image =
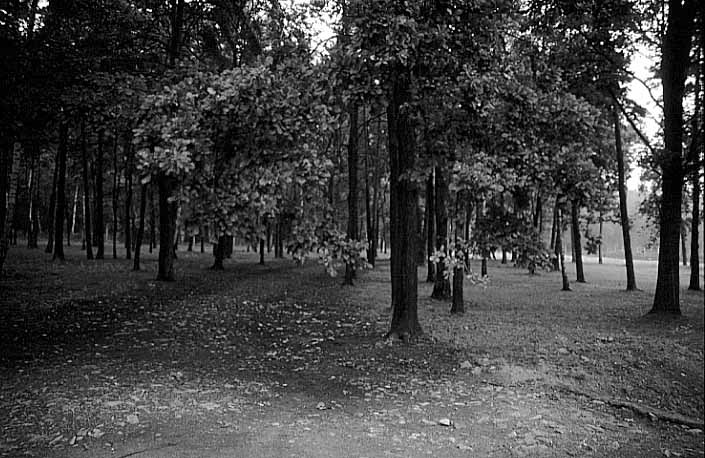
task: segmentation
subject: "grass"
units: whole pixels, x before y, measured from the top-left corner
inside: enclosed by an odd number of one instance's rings
[[[43,252],[12,248],[7,264],[8,278],[1,279],[0,353],[0,456],[28,453],[43,456],[113,456],[140,451],[145,456],[416,456],[521,456],[628,456],[703,456],[702,433],[660,421],[642,420],[632,412],[609,407],[589,394],[636,403],[703,420],[703,292],[681,291],[683,316],[666,320],[648,316],[656,274],[655,263],[637,263],[637,280],[641,291],[626,293],[623,265],[586,263],[587,284],[573,284],[571,292],[560,292],[560,277],[552,272],[530,277],[525,271],[490,261],[488,287],[466,286],[467,313],[460,317],[449,315],[449,304],[430,299],[431,285],[420,282],[419,311],[426,337],[413,345],[389,344],[381,340],[388,327],[390,290],[388,261],[383,260],[375,271],[363,272],[353,288],[340,287],[341,279],[329,279],[314,261],[301,269],[288,260],[270,260],[262,267],[253,253],[237,252],[223,273],[209,271],[209,254],[179,252],[176,283],[156,283],[156,253],[145,256],[144,271],[133,273],[127,260],[84,261],[78,249],[68,249],[66,263],[54,263]],[[439,426],[439,419],[449,419],[451,427]]]

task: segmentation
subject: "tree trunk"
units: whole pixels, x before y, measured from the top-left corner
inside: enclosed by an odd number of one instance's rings
[[[125,238],[124,243],[126,251],[126,259],[131,259],[132,239],[132,232],[134,223],[133,219],[132,210],[133,184],[133,172],[132,168],[133,160],[133,152],[130,140],[130,136],[127,136],[124,149],[125,159],[125,169],[124,173],[125,177],[125,188],[126,192],[125,196],[124,233]]]
[[[76,182],[75,186],[72,210],[71,224],[68,230],[69,236],[68,234],[67,241],[70,241],[71,237],[75,232],[77,217],[79,197],[79,189],[80,185]]]
[[[119,175],[118,156],[117,152],[118,148],[118,136],[116,131],[114,135],[113,152],[113,172],[112,195],[112,247],[113,259],[117,259],[117,243],[118,221],[119,188]]]
[[[58,168],[57,188],[56,195],[55,232],[54,239],[55,240],[54,247],[53,259],[62,261],[65,259],[63,247],[63,216],[66,211],[66,169],[68,141],[68,126],[65,121],[61,121],[59,127],[59,141],[57,153],[59,163]]]
[[[436,250],[449,254],[447,237],[448,231],[448,212],[447,208],[448,198],[448,183],[446,178],[445,161],[441,165],[436,167],[435,172],[435,205],[436,227]],[[445,275],[445,263],[438,262],[436,268],[434,285],[431,297],[435,299],[444,300],[451,297],[450,279]]]
[[[426,182],[426,198],[425,221],[426,232],[427,260],[427,275],[426,282],[431,283],[435,283],[436,273],[436,266],[430,259],[435,250],[436,230],[436,221],[434,183],[434,178],[433,171],[431,171]]]
[[[701,200],[700,174],[703,163],[700,157],[700,152],[705,141],[703,130],[705,129],[705,118],[703,114],[704,104],[703,77],[702,70],[705,66],[705,30],[702,23],[703,16],[701,13],[700,48],[700,53],[697,60],[701,70],[696,76],[694,97],[695,103],[694,114],[692,120],[692,130],[688,153],[689,165],[692,169],[690,177],[692,192],[691,235],[690,272],[689,285],[688,289],[697,291],[701,289],[700,283],[699,248],[700,198]]]
[[[173,267],[174,261],[174,238],[178,206],[176,198],[177,179],[164,173],[160,173],[157,177],[157,181],[159,193],[159,262],[157,280],[166,281],[172,281],[175,279]]]
[[[696,166],[692,181],[693,192],[692,197],[692,211],[691,230],[690,277],[688,290],[701,290],[700,282],[699,262],[699,233],[700,211],[700,200],[701,194],[698,171],[699,167]],[[693,165],[697,165],[697,161]]]
[[[558,252],[556,243],[557,227],[557,220],[558,204],[557,201],[553,208],[552,223],[551,234],[549,247],[553,251],[554,255],[552,258],[552,269],[555,271],[559,270],[559,265]]]
[[[147,191],[148,185],[144,183],[141,187],[139,215],[139,225],[136,237],[133,265],[133,271],[140,271],[140,258],[141,250],[145,229],[145,218],[147,198]]]
[[[462,268],[454,268],[453,277],[452,304],[450,314],[462,314],[465,312],[463,296],[463,287],[464,273]]]
[[[86,135],[85,116],[82,116],[81,123],[81,144],[82,166],[82,175],[84,191],[84,231],[87,260],[93,260],[91,223],[92,222],[90,208],[90,193],[88,153],[87,148]]]
[[[597,244],[597,262],[598,264],[602,264],[602,233],[604,222],[604,218],[602,215],[602,211],[600,211],[599,221],[600,229],[599,236],[600,234],[600,243]]]
[[[56,211],[56,193],[59,168],[59,153],[58,149],[55,158],[55,164],[52,185],[52,190],[50,195],[50,199],[48,215],[48,222],[47,226],[48,236],[47,245],[45,251],[47,253],[53,253],[54,247],[55,224],[61,224],[61,217],[57,222],[55,221]]]
[[[684,178],[682,150],[683,134],[683,100],[693,33],[697,0],[687,0],[683,3],[679,0],[669,0],[667,25],[662,47],[661,73],[663,89],[664,121],[664,145],[665,149],[659,162],[662,173],[662,199],[660,207],[660,233],[657,282],[653,306],[650,313],[680,315],[679,282],[679,242],[681,222],[682,192]]]
[[[150,234],[149,253],[152,253],[153,249],[156,248],[156,227],[155,204],[153,186],[150,186],[149,189],[150,213]]]
[[[562,220],[561,215],[562,211],[559,207],[556,214],[557,225],[556,240],[555,242],[560,265],[562,280],[562,291],[571,291],[565,265],[565,258],[562,240]],[[558,206],[558,202],[556,205]]]
[[[224,270],[224,262],[226,250],[226,245],[228,241],[227,235],[220,235],[217,242],[213,246],[214,263],[211,267],[212,270]]]
[[[37,238],[38,234],[37,210],[39,175],[39,171],[41,168],[39,164],[40,160],[39,153],[36,148],[32,145],[32,158],[29,172],[28,189],[29,208],[28,215],[28,228],[27,247],[31,249],[34,248],[38,248]]]
[[[388,147],[390,162],[390,213],[392,312],[391,324],[387,337],[398,337],[405,341],[423,333],[418,319],[417,304],[418,294],[416,254],[416,233],[415,209],[418,199],[418,189],[413,180],[408,176],[415,168],[415,129],[410,115],[405,107],[411,100],[411,76],[407,69],[398,64],[393,70],[387,110],[388,136]]]
[[[200,252],[203,253],[205,252],[205,228],[203,224],[201,224],[199,228],[200,248]]]
[[[104,133],[101,128],[98,135],[98,143],[97,154],[95,164],[95,203],[94,234],[95,244],[97,248],[95,259],[104,259],[105,230],[104,217],[104,199],[103,184],[104,180],[103,167],[103,159]]]
[[[17,191],[19,183],[19,165],[22,153],[19,142],[12,147],[12,155],[5,150],[0,151],[0,185],[0,209],[1,213],[0,222],[0,277],[2,277],[4,264],[9,248],[9,243],[12,235],[17,195]]]
[[[354,104],[349,111],[349,130],[347,158],[348,162],[348,218],[347,235],[350,240],[358,240],[358,162],[359,158],[358,149],[358,107]],[[354,265],[350,263],[346,263],[346,267],[343,285],[353,285],[354,274]]]
[[[265,262],[265,240],[264,238],[260,238],[259,243],[259,264],[264,266]]]
[[[573,200],[571,204],[571,223],[573,236],[574,246],[573,248],[576,265],[576,281],[579,283],[585,283],[582,254],[581,237],[579,225],[579,207],[577,201]]]
[[[687,229],[685,224],[682,224],[681,229],[681,235],[680,239],[681,243],[681,257],[682,263],[684,267],[687,267],[687,247],[686,249],[687,241]]]

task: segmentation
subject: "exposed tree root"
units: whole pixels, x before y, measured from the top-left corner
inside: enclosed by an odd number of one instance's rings
[[[599,401],[616,408],[626,408],[642,416],[652,419],[656,419],[703,430],[705,427],[705,422],[699,419],[653,407],[640,404],[629,401],[606,397],[564,385],[557,385],[557,388],[575,394]]]

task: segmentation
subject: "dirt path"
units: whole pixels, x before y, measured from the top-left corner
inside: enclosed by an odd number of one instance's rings
[[[617,409],[581,392],[636,402],[703,419],[703,327],[702,294],[684,297],[685,318],[664,325],[641,319],[649,292],[627,295],[614,289],[619,266],[587,266],[594,283],[582,285],[569,297],[558,294],[553,274],[532,278],[515,269],[491,265],[492,282],[486,289],[468,289],[469,312],[461,319],[449,318],[446,305],[423,299],[420,306],[427,336],[415,345],[389,344],[380,340],[387,328],[388,265],[362,275],[355,289],[341,289],[338,279],[325,278],[319,267],[293,268],[288,261],[273,261],[261,268],[248,255],[222,273],[204,272],[208,258],[193,254],[181,255],[180,281],[172,285],[154,283],[152,272],[126,273],[124,263],[53,265],[27,251],[9,280],[3,280],[2,342],[4,351],[0,358],[0,456],[97,457],[190,457],[569,456],[703,456],[703,431],[638,416],[629,409]],[[429,296],[428,285],[422,285],[421,297]]]

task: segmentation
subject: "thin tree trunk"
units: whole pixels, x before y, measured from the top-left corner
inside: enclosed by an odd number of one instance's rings
[[[68,133],[68,126],[65,121],[61,121],[59,127],[59,135],[58,154],[59,168],[57,181],[56,202],[55,231],[54,240],[55,240],[54,247],[53,259],[62,261],[65,259],[63,247],[63,217],[66,207],[66,194],[65,190],[66,184],[66,172]]]
[[[463,293],[464,269],[461,267],[455,267],[453,270],[452,295],[452,304],[450,312],[452,314],[463,314],[465,311]],[[455,223],[455,240],[454,240],[457,250],[459,241],[462,224],[462,219],[460,213],[460,192],[456,192]]]
[[[37,171],[39,168],[35,165],[40,161],[33,149],[29,166],[28,181],[28,198],[29,202],[28,220],[27,243],[27,248],[37,248],[37,242],[34,236],[34,229],[36,224],[35,220],[37,211],[36,210],[35,196],[37,185]]]
[[[61,224],[61,219],[57,222],[55,221],[56,211],[56,193],[59,168],[59,153],[58,149],[55,158],[55,163],[49,207],[48,216],[48,222],[47,226],[48,236],[47,245],[45,251],[47,253],[53,253],[54,247],[55,224]]]
[[[415,128],[409,113],[404,107],[411,102],[411,84],[409,70],[397,64],[393,70],[387,110],[388,140],[388,147],[390,162],[390,195],[391,257],[392,315],[388,338],[398,337],[405,341],[423,333],[418,319],[417,304],[418,294],[416,254],[416,246],[417,238],[415,234],[417,225],[415,220],[418,191],[417,186],[412,179],[406,175],[413,171],[415,166]]]
[[[426,238],[426,243],[428,256],[427,263],[427,273],[426,282],[431,283],[435,283],[436,273],[436,265],[429,259],[435,250],[436,234],[436,221],[434,183],[434,178],[433,171],[431,171],[426,182],[426,205],[425,216]]]
[[[152,185],[149,188],[150,214],[150,236],[149,253],[152,253],[154,248],[156,248],[156,223],[155,208],[156,208],[154,196],[154,191]]]
[[[598,251],[598,264],[602,265],[603,263],[602,241],[603,231],[603,216],[602,211],[600,211],[599,216],[599,242],[597,247]]]
[[[133,184],[133,172],[132,168],[133,162],[133,152],[130,139],[130,136],[127,136],[124,149],[125,159],[125,169],[124,173],[125,177],[125,191],[126,189],[125,200],[124,231],[126,255],[126,259],[131,259],[132,239],[132,234],[134,222],[132,212]]]
[[[69,231],[70,236],[68,237],[69,241],[71,236],[75,233],[76,224],[77,220],[77,214],[79,197],[79,187],[80,187],[78,183],[76,183],[75,187],[73,203],[72,208],[72,212],[71,225]]]
[[[175,195],[177,188],[177,183],[175,178],[164,173],[160,173],[157,178],[157,182],[159,191],[159,232],[160,236],[159,247],[159,262],[157,280],[166,281],[173,281],[175,278],[173,267],[174,261],[174,238],[178,206]]]
[[[448,231],[448,212],[447,208],[448,198],[448,182],[445,175],[444,164],[436,167],[435,174],[435,205],[436,227],[436,250],[449,254],[447,237]],[[436,265],[436,273],[434,285],[431,297],[435,299],[444,300],[451,297],[451,287],[449,278],[445,274],[445,263],[441,261]]]
[[[265,240],[264,238],[260,238],[259,243],[259,264],[264,266],[265,262]]]
[[[117,243],[118,221],[119,188],[119,175],[118,156],[117,152],[118,148],[118,137],[117,132],[114,133],[113,154],[113,172],[112,195],[112,247],[113,259],[117,259]]]
[[[90,187],[89,178],[89,168],[86,135],[85,116],[82,116],[81,123],[81,143],[82,165],[82,173],[84,192],[84,231],[87,260],[93,260],[92,242],[91,223],[92,221],[90,211],[90,195],[89,191]]]
[[[573,250],[574,250],[576,266],[576,281],[579,283],[585,283],[585,279],[583,265],[581,239],[579,224],[579,207],[577,201],[573,200],[571,204],[571,221],[574,245]]]
[[[136,237],[133,264],[133,271],[140,271],[140,260],[141,248],[145,231],[145,218],[147,198],[148,186],[146,183],[141,186],[138,229]]]
[[[569,281],[566,270],[565,263],[565,258],[562,240],[562,225],[561,210],[562,209],[558,208],[557,213],[556,220],[557,218],[556,246],[558,253],[562,279],[562,291],[571,291]],[[558,206],[558,202],[556,205]]]
[[[203,224],[201,224],[199,229],[200,247],[200,252],[203,253],[205,252],[205,228]]]
[[[347,153],[348,167],[348,182],[349,186],[348,191],[348,221],[347,234],[349,239],[354,240],[358,240],[358,162],[359,158],[358,145],[358,107],[354,104],[349,111],[349,132]],[[354,265],[348,262],[346,267],[343,285],[353,285],[353,281],[355,274],[354,269]]]
[[[101,127],[98,136],[98,143],[97,154],[95,164],[95,207],[96,209],[94,221],[94,232],[95,244],[97,248],[95,259],[104,259],[105,241],[104,207],[104,199],[103,184],[104,180],[103,165],[103,159],[104,153],[103,149],[104,143],[104,133]]]
[[[682,224],[681,231],[681,235],[680,239],[681,243],[681,255],[682,263],[684,267],[687,267],[687,248],[686,250],[687,242],[687,231],[686,233],[687,228],[686,228],[685,224]]]

